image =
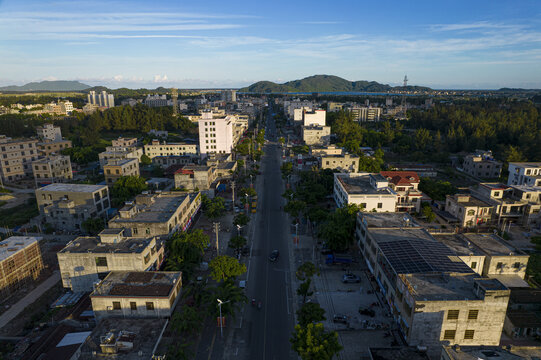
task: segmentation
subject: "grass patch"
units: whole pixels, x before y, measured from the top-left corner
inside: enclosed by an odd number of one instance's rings
[[[40,214],[37,207],[35,199],[30,199],[25,203],[12,208],[3,210],[0,210],[0,226],[5,226],[11,228],[22,225],[26,224],[31,219]]]

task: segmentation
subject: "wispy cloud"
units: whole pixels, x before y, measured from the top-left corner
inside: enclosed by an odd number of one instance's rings
[[[303,21],[305,22],[301,22],[301,24],[316,25],[330,25],[339,24],[343,24],[343,22],[339,21]]]
[[[474,30],[503,29],[513,29],[515,30],[520,29],[525,27],[517,24],[510,24],[496,23],[485,21],[479,21],[477,22],[466,23],[446,24],[433,24],[428,27],[433,31],[440,32],[453,31]]]

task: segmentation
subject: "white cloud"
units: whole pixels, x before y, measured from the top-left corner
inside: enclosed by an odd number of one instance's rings
[[[113,78],[114,80],[119,82],[125,79],[124,78],[122,75],[115,75]]]
[[[168,79],[167,75],[163,74],[165,75],[155,75],[154,78],[154,82],[158,83],[160,82],[164,82],[168,81]]]

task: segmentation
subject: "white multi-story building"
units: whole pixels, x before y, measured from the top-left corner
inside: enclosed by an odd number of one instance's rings
[[[510,162],[508,168],[509,170],[508,185],[522,185],[537,186],[541,186],[541,162]]]
[[[350,109],[350,110],[353,116],[354,120],[363,122],[366,121],[379,121],[381,116],[382,110],[381,108],[377,107],[354,107]]]
[[[102,91],[102,92],[98,94],[94,91],[90,91],[87,98],[88,102],[88,104],[95,105],[99,107],[105,107],[107,108],[114,107],[114,96],[113,94],[109,94],[105,91]]]
[[[60,127],[53,126],[52,124],[46,124],[42,127],[43,126],[38,126],[36,129],[38,137],[43,141],[49,140],[52,141],[61,141],[62,139],[61,131]]]
[[[305,106],[299,108],[295,108],[293,111],[293,118],[294,122],[299,122],[299,123],[303,121],[303,113],[306,111],[311,111],[312,109],[308,107],[303,107]]]
[[[302,126],[302,137],[305,144],[310,146],[313,145],[320,145],[324,146],[330,143],[331,130],[331,126],[320,126],[313,125],[309,126]]]
[[[325,126],[326,124],[326,111],[324,110],[315,110],[311,111],[304,111],[303,114],[303,125],[306,126],[313,126],[311,125],[320,126]]]
[[[34,161],[32,165],[34,177],[36,182],[44,183],[45,182],[65,182],[73,178],[70,156],[58,155],[50,155],[50,156]]]
[[[198,150],[196,144],[183,143],[170,143],[162,142],[161,144],[159,140],[153,140],[151,144],[144,145],[144,150],[145,154],[151,159],[160,156],[185,156],[185,155],[194,157],[198,155]]]
[[[213,118],[212,112],[207,112],[202,114],[202,118],[198,121],[199,131],[199,148],[202,159],[210,153],[230,153],[235,144],[234,137],[234,132],[233,128],[236,121],[236,116],[227,116],[224,118]]]
[[[417,189],[420,182],[420,179],[416,172],[400,171],[383,171],[379,173],[389,181],[389,186],[397,193],[398,197],[396,207],[396,212],[405,211],[414,211],[419,212],[421,208],[421,203],[422,193]]]
[[[223,101],[228,102],[236,102],[236,90],[225,90],[221,92],[221,97]]]
[[[140,161],[141,157],[143,154],[143,149],[134,146],[126,147],[108,146],[105,151],[98,155],[100,164],[102,168],[111,160],[119,160],[132,158]]]
[[[495,160],[493,156],[491,151],[480,150],[476,150],[475,153],[467,155],[464,159],[463,169],[467,174],[481,178],[497,178],[501,175],[502,163]]]
[[[166,95],[157,95],[159,94],[152,95],[148,94],[144,101],[144,104],[150,107],[164,107],[169,105]]]
[[[351,204],[356,204],[361,206],[363,211],[390,212],[394,212],[396,207],[398,195],[395,191],[390,188],[388,180],[379,174],[361,173],[336,173],[334,176],[334,192],[333,196],[338,207],[342,207]]]
[[[3,179],[5,181],[11,182],[32,174],[32,161],[35,161],[38,157],[38,151],[37,146],[38,140],[30,139],[12,139],[3,135],[0,135],[0,175]]]

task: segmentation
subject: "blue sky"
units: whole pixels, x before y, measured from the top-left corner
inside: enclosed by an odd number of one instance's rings
[[[283,82],[317,74],[332,74],[351,80],[372,80],[397,86],[406,73],[412,84],[442,88],[491,88],[510,87],[541,88],[541,0],[393,1],[334,0],[330,1],[235,0],[223,1],[52,1],[0,0],[0,85],[17,84],[42,80],[79,80],[90,85],[105,85],[111,87],[239,87],[261,80]]]

